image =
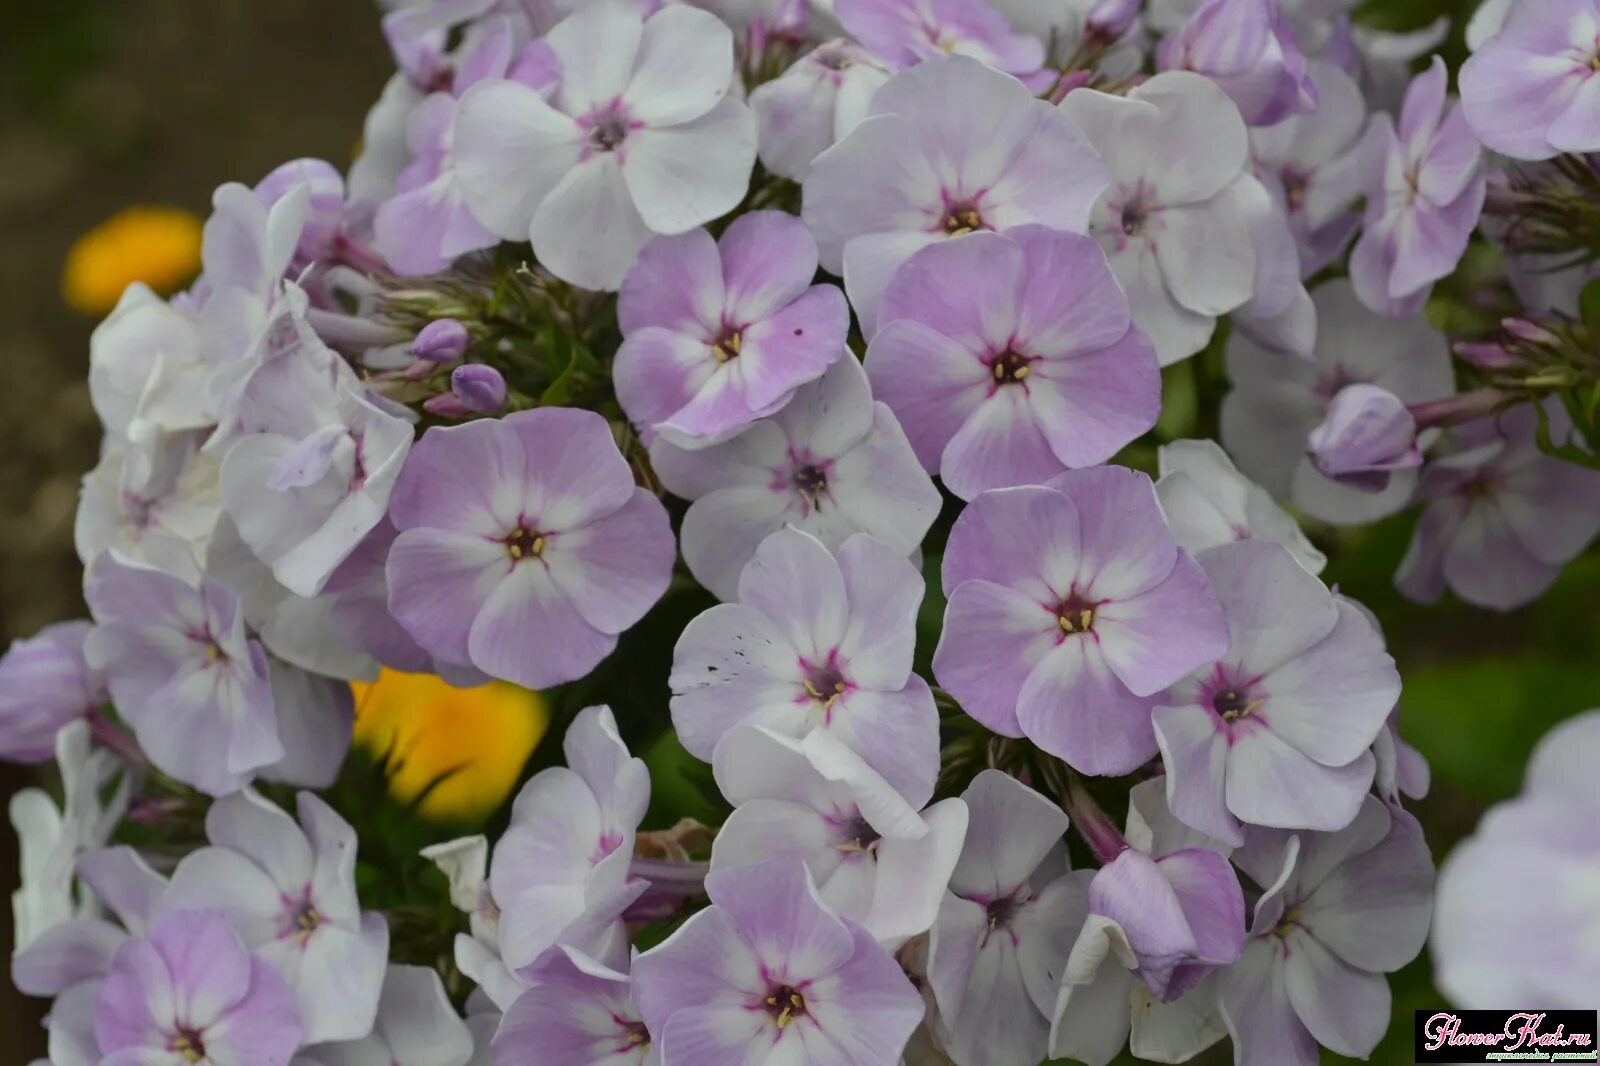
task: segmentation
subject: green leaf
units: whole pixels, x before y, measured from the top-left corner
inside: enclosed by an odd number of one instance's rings
[[[539,397],[540,406],[562,406],[570,403],[574,395],[579,394],[600,371],[600,364],[588,350],[563,331],[553,329],[551,364],[559,369],[551,383]]]
[[[1600,278],[1587,283],[1581,291],[1579,299],[1579,304],[1582,320],[1595,334],[1600,334]]]
[[[1199,399],[1193,360],[1188,360],[1166,367],[1162,372],[1162,403],[1160,415],[1154,428],[1157,436],[1164,441],[1180,439],[1194,434],[1199,418]]]

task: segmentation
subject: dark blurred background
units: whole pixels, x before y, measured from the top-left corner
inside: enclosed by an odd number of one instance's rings
[[[83,612],[71,532],[79,478],[95,461],[99,435],[85,384],[88,338],[95,320],[64,303],[59,287],[63,261],[74,240],[130,203],[170,204],[205,216],[212,188],[227,179],[253,183],[280,161],[307,154],[343,165],[355,151],[362,116],[391,70],[372,0],[0,0],[0,645]],[[1406,682],[1401,728],[1434,765],[1434,789],[1416,809],[1439,856],[1473,827],[1484,806],[1516,793],[1532,743],[1554,722],[1600,702],[1600,557],[1581,558],[1541,603],[1506,617],[1451,604],[1424,610],[1397,598],[1390,581],[1409,536],[1411,519],[1402,517],[1345,537],[1318,536],[1335,561],[1326,576],[1379,613]],[[1441,1004],[1425,957],[1394,977],[1395,1025],[1371,1060],[1384,1066],[1411,1062],[1411,1009]],[[39,1002],[25,1000],[0,978],[0,1066],[20,1066],[43,1052]],[[1373,0],[1366,7],[1392,28],[1412,28],[1447,10],[1470,11],[1470,0]],[[0,896],[16,885],[15,840],[7,820],[0,820]],[[0,763],[0,807],[29,774]],[[9,956],[10,910],[0,903],[0,957]],[[1446,51],[1453,65],[1460,60],[1459,27]],[[1225,1045],[1206,1061],[1227,1061]]]
[[[79,571],[71,534],[79,478],[96,460],[99,435],[85,381],[92,318],[67,307],[58,290],[64,259],[72,241],[130,203],[172,204],[205,217],[213,187],[228,179],[253,183],[279,162],[306,154],[344,165],[357,147],[362,117],[392,70],[372,0],[0,0],[0,497],[0,647],[51,622],[83,615]],[[0,1066],[19,1066],[44,1053],[39,1002],[18,997],[8,978],[0,980]],[[8,819],[0,817],[0,957],[9,958],[12,929],[8,897],[16,884],[16,843]],[[0,762],[0,809],[29,775]]]

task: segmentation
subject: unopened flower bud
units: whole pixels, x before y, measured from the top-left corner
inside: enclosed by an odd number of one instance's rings
[[[505,403],[507,396],[507,385],[503,376],[499,371],[485,364],[475,363],[457,367],[451,374],[451,386],[453,395],[467,410],[482,414],[496,413]]]
[[[411,346],[411,353],[419,359],[437,363],[448,363],[460,359],[465,352],[470,338],[464,325],[455,319],[440,319],[430,323],[419,332]]]
[[[1343,388],[1329,405],[1324,421],[1308,435],[1308,450],[1315,466],[1324,474],[1366,491],[1382,491],[1394,471],[1419,467],[1422,455],[1417,445],[1415,420],[1403,401],[1383,388],[1367,384],[1355,384]]]

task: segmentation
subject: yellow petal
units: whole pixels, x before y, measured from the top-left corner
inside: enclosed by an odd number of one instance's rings
[[[548,726],[548,709],[539,694],[501,681],[462,690],[431,674],[408,674],[385,669],[377,682],[352,684],[356,705],[355,742],[378,758],[388,758],[391,795],[401,803],[409,803],[440,776],[450,774],[420,805],[422,815],[438,820],[469,821],[483,818],[498,808],[515,785],[525,763]]]
[[[61,279],[62,298],[76,310],[95,315],[109,313],[128,284],[143,282],[162,295],[178,291],[200,271],[203,224],[200,218],[175,206],[135,205],[123,209],[81,237],[69,248]]]

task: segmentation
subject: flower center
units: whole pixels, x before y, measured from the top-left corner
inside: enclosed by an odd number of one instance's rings
[[[1132,237],[1142,236],[1145,232],[1149,216],[1149,211],[1147,207],[1142,201],[1135,199],[1124,205],[1121,214],[1121,228],[1125,235]]]
[[[1292,213],[1300,211],[1303,207],[1309,188],[1309,175],[1289,165],[1285,165],[1280,172],[1288,210]]]
[[[1227,722],[1250,716],[1261,704],[1261,699],[1251,699],[1249,693],[1236,687],[1227,687],[1216,692],[1212,698],[1213,709]]]
[[[1487,477],[1475,477],[1463,485],[1459,491],[1461,495],[1470,502],[1478,502],[1486,500],[1494,496],[1496,491],[1495,483]]]
[[[612,152],[622,145],[628,135],[628,123],[620,112],[612,110],[598,118],[590,128],[588,136],[590,148],[598,152]]]
[[[1096,606],[1073,592],[1057,609],[1058,624],[1063,633],[1071,635],[1092,633],[1096,615]]]
[[[625,1022],[623,1026],[628,1047],[637,1047],[650,1045],[650,1037],[646,1027],[641,1021]]]
[[[541,557],[547,542],[544,534],[520,525],[504,539],[508,554],[514,562],[529,558]]]
[[[830,708],[847,689],[847,685],[841,673],[831,665],[810,670],[803,684],[803,689],[811,699],[826,709]]]
[[[844,841],[836,845],[836,850],[845,853],[855,853],[875,851],[881,835],[859,814],[846,825]]]
[[[169,1045],[170,1050],[180,1054],[187,1063],[198,1063],[206,1058],[206,1051],[200,1030],[179,1026]]]
[[[764,1000],[767,1011],[774,1019],[778,1029],[782,1030],[793,1018],[806,1014],[806,1003],[803,995],[792,986],[786,984],[774,988]]]
[[[948,236],[961,236],[986,227],[981,213],[975,205],[969,202],[955,202],[947,207],[941,221],[941,227]]]
[[[712,353],[719,364],[726,363],[738,357],[742,349],[742,332],[737,329],[725,329],[713,345]]]
[[[1031,373],[1030,358],[1008,348],[994,357],[990,364],[991,372],[995,382],[1000,385],[1022,383]]]
[[[1003,930],[1009,927],[1015,919],[1020,908],[1021,901],[1014,897],[1002,897],[992,901],[986,906],[987,926],[990,931]]]
[[[814,464],[806,464],[796,468],[793,474],[793,486],[798,493],[814,504],[818,498],[827,492],[828,484],[826,471]]]
[[[1297,908],[1286,909],[1277,925],[1272,930],[1273,934],[1281,938],[1286,936],[1298,923],[1300,916],[1300,912]]]

